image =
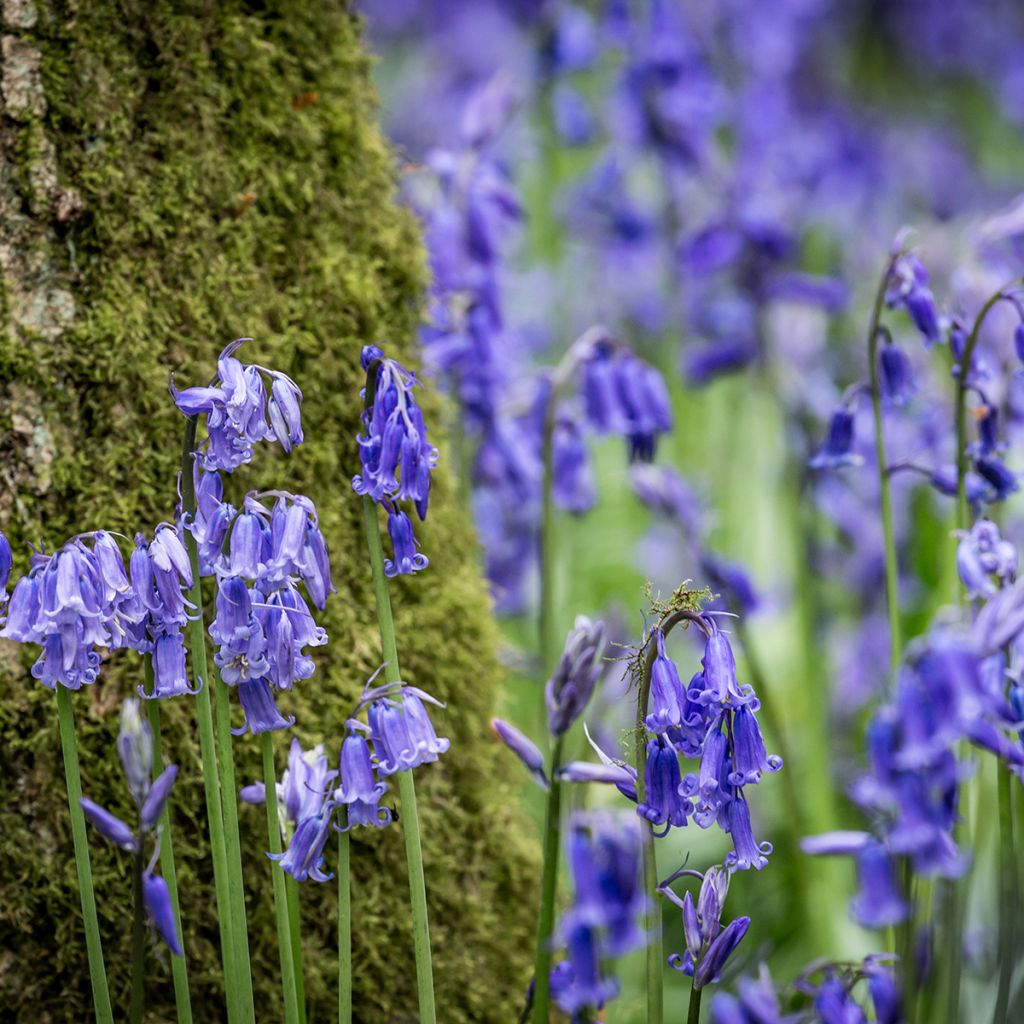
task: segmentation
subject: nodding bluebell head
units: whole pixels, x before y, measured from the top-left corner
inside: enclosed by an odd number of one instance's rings
[[[353,489],[360,494],[366,494],[379,504],[386,499],[413,502],[421,521],[426,517],[429,499],[431,473],[437,461],[438,451],[427,441],[427,429],[413,391],[418,379],[395,360],[385,357],[379,347],[371,345],[362,350],[361,361],[363,368],[373,375],[367,406],[362,416],[365,433],[358,436],[362,472],[353,478]]]
[[[591,509],[596,501],[596,493],[583,432],[579,424],[569,416],[561,415],[557,418],[553,440],[552,490],[555,503],[575,515],[582,515]]]
[[[811,469],[832,469],[847,465],[856,465],[863,461],[861,456],[854,451],[855,429],[855,414],[852,409],[844,405],[834,411],[831,417],[826,441],[808,463]]]
[[[701,699],[703,703],[714,703],[735,708],[754,703],[756,707],[756,697],[751,686],[738,684],[735,657],[727,637],[712,620],[711,627],[706,637],[704,654],[702,664],[706,690]]]
[[[162,877],[155,875],[149,870],[143,873],[143,900],[146,911],[153,925],[172,953],[179,956],[184,954],[179,940],[175,918],[168,888]]]
[[[379,775],[383,778],[404,770],[410,770],[425,763],[431,763],[448,750],[451,742],[444,738],[438,738],[424,706],[424,700],[443,708],[445,706],[417,688],[403,686],[400,691],[402,700],[398,701],[382,695],[369,704],[368,718]]]
[[[666,655],[664,635],[660,629],[654,629],[656,654],[652,664],[649,712],[645,721],[646,728],[651,732],[664,733],[672,727],[681,725],[685,695],[675,662]]]
[[[913,395],[916,390],[909,358],[901,348],[887,339],[885,343],[879,347],[877,355],[878,365],[878,377],[881,396],[895,405],[905,405]]]
[[[738,983],[738,996],[717,992],[711,1004],[710,1024],[785,1024],[786,1020],[780,1009],[778,998],[766,969],[762,966],[762,974],[758,979],[742,978]],[[898,1024],[893,1020],[886,1024]]]
[[[331,831],[334,806],[332,801],[326,800],[316,812],[306,817],[299,822],[284,853],[266,855],[271,859],[278,862],[283,870],[297,881],[303,882],[309,879],[320,882],[325,882],[333,878],[333,874],[325,874],[321,869],[324,859],[323,851]]]
[[[384,572],[387,577],[392,578],[401,574],[412,574],[425,568],[429,563],[427,557],[418,550],[418,542],[414,534],[412,523],[408,516],[400,510],[396,509],[388,513],[387,527],[395,558],[384,560]]]
[[[391,823],[393,816],[390,809],[381,807],[379,803],[388,788],[387,784],[376,777],[369,745],[357,728],[362,728],[358,723],[350,722],[348,731],[342,745],[340,756],[340,784],[332,799],[340,806],[344,806],[346,821],[340,831],[346,831],[357,826],[384,827]]]
[[[728,960],[749,928],[750,917],[739,917],[722,929],[721,918],[732,872],[725,866],[714,866],[703,875],[694,871],[679,871],[659,886],[657,890],[682,910],[685,949],[682,954],[672,954],[668,961],[673,968],[693,978],[695,988],[699,990],[717,981]],[[671,882],[686,873],[702,880],[697,902],[688,890],[680,900],[671,888]]]
[[[278,784],[278,798],[283,811],[282,820],[293,828],[302,820],[320,809],[333,781],[337,776],[337,771],[329,768],[329,761],[321,744],[304,751],[298,740],[293,738],[288,755],[288,764]]]
[[[732,838],[734,849],[726,856],[726,866],[736,870],[745,870],[751,868],[760,870],[768,864],[768,856],[772,851],[772,844],[766,840],[758,844],[753,835],[749,810],[746,800],[738,794],[725,805],[723,826]]]
[[[997,592],[998,587],[1013,582],[1016,576],[1018,557],[1015,545],[1002,538],[997,524],[985,519],[978,519],[969,532],[961,534],[957,552],[957,565],[959,576],[970,597],[990,598]]]
[[[508,747],[528,769],[535,780],[542,788],[547,789],[549,785],[545,771],[545,761],[544,756],[537,746],[521,731],[509,723],[497,718],[492,718],[490,724],[492,733]]]
[[[605,645],[604,624],[599,621],[592,621],[585,616],[578,616],[572,630],[568,633],[560,660],[545,688],[549,730],[554,737],[564,734],[577,719],[589,701],[602,670],[601,658]]]
[[[565,927],[562,937],[567,956],[552,969],[550,992],[558,1008],[575,1020],[579,1019],[576,1015],[588,1008],[599,1010],[619,993],[620,987],[617,979],[607,974],[602,963],[602,952],[598,930],[581,921],[571,920]]]
[[[582,378],[582,394],[588,423],[595,431],[623,436],[628,439],[630,461],[650,462],[654,457],[658,436],[672,429],[673,422],[670,398],[662,376],[655,368],[637,358],[629,349],[613,341],[607,336],[603,336],[592,343],[583,359]]]
[[[656,827],[665,826],[662,836],[672,827],[682,827],[687,824],[688,816],[693,810],[692,802],[682,794],[682,782],[677,751],[662,737],[658,736],[648,741],[646,762],[644,774],[645,788],[645,801],[637,806],[637,813]]]
[[[921,335],[928,348],[941,341],[941,331],[938,311],[933,294],[929,286],[929,274],[920,259],[912,253],[904,252],[898,255],[891,265],[886,283],[885,300],[889,308],[904,308]]]
[[[272,689],[267,679],[261,678],[239,681],[236,688],[245,717],[244,726],[232,730],[234,735],[241,735],[248,731],[254,735],[269,731],[288,729],[296,722],[294,716],[283,717],[277,707]]]
[[[218,377],[215,385],[191,387],[178,391],[171,382],[171,391],[175,404],[185,416],[206,416],[207,438],[200,450],[200,461],[205,469],[231,472],[252,459],[254,445],[264,441],[276,441],[287,451],[303,440],[300,410],[302,395],[295,383],[283,373],[266,369],[254,364],[242,364],[234,355],[243,342],[251,339],[242,338],[232,342],[223,349],[218,360]],[[268,380],[271,392],[268,403],[266,384]]]

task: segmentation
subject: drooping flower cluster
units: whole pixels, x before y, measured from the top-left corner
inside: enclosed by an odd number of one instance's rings
[[[192,387],[177,391],[172,384],[171,389],[176,406],[187,416],[206,416],[207,438],[200,451],[205,469],[231,471],[252,460],[254,445],[264,441],[277,441],[286,452],[303,441],[300,410],[302,395],[295,383],[285,374],[253,364],[242,364],[234,354],[248,338],[241,338],[227,345],[219,355],[217,380],[213,385]]]
[[[153,761],[152,735],[148,724],[141,718],[137,700],[126,700],[122,706],[120,730],[117,741],[117,749],[131,796],[138,813],[137,825],[133,827],[91,800],[82,797],[81,804],[87,820],[112,844],[141,858],[144,852],[144,845],[150,836],[155,836],[154,852],[142,875],[143,900],[150,920],[173,954],[183,955],[177,932],[168,888],[163,878],[154,873],[159,853],[160,839],[158,825],[178,772],[177,765],[169,764],[156,779],[152,779]]]
[[[567,841],[567,855],[573,886],[573,902],[561,920],[557,933],[559,944],[565,949],[566,957],[554,966],[551,977],[551,992],[558,1007],[576,1020],[581,1011],[599,1009],[619,992],[618,982],[608,971],[608,961],[644,944],[646,939],[639,922],[649,903],[641,883],[642,838],[636,821],[615,813],[593,812],[589,814],[579,813],[571,819]]]
[[[650,663],[650,699],[645,723],[649,734],[644,775],[644,800],[637,805],[637,813],[665,834],[672,827],[685,827],[691,817],[702,829],[717,824],[732,837],[734,848],[725,861],[728,869],[764,868],[772,846],[755,841],[744,787],[758,784],[764,775],[781,769],[781,758],[767,754],[756,714],[760,704],[750,685],[739,685],[734,657],[728,639],[711,616],[694,614],[691,619],[705,632],[705,652],[701,668],[684,687],[674,661],[666,653],[664,632],[657,626],[646,639],[643,650]],[[636,771],[598,750],[604,769],[576,761],[563,767],[561,776],[572,781],[605,781],[615,783],[623,793],[636,801]],[[682,775],[680,757],[700,760],[699,771]]]
[[[32,670],[33,676],[50,688],[60,685],[73,690],[96,681],[102,657],[96,648],[127,648],[154,655],[155,696],[166,697],[195,692],[187,685],[181,632],[190,606],[182,591],[192,583],[191,569],[175,527],[161,523],[149,545],[140,535],[126,571],[123,557],[114,536],[104,530],[78,535],[52,555],[33,554],[29,573],[18,580],[11,595],[1,636],[21,642],[39,644],[43,649]]]
[[[371,379],[364,397],[367,405],[361,417],[366,432],[358,437],[362,472],[353,478],[353,490],[384,506],[388,514],[388,530],[393,550],[393,559],[385,560],[385,575],[411,574],[428,566],[427,557],[419,552],[411,521],[398,503],[405,500],[412,503],[421,522],[427,515],[432,471],[437,462],[438,452],[427,440],[427,429],[412,389],[419,381],[395,360],[386,358],[380,348],[372,345],[362,348],[361,363]]]
[[[743,916],[735,919],[722,929],[721,920],[732,871],[725,867],[714,866],[703,874],[685,869],[676,873],[659,886],[658,890],[681,910],[686,948],[683,954],[674,954],[669,957],[669,964],[675,969],[693,978],[693,988],[698,991],[719,980],[723,969],[749,928],[751,918]],[[671,887],[671,883],[683,875],[692,875],[701,881],[698,899],[695,903],[690,890],[680,899]]]
[[[959,819],[959,786],[966,773],[956,754],[956,745],[965,740],[1002,760],[1006,769],[1020,775],[1024,769],[1024,749],[1019,738],[1022,720],[1014,674],[1008,675],[1003,651],[1024,630],[1024,619],[1008,610],[1014,602],[1015,585],[996,593],[980,612],[968,637],[937,630],[900,671],[892,700],[879,708],[868,728],[869,772],[855,783],[851,794],[878,825],[874,833],[854,831],[831,833],[804,839],[804,850],[816,854],[853,855],[857,858],[859,891],[850,908],[854,918],[866,927],[883,928],[904,920],[911,907],[897,880],[896,859],[907,858],[919,876],[957,878],[969,867],[969,856],[957,846],[953,831]],[[1001,540],[993,524],[982,521],[961,542],[964,583],[981,592],[1016,560]],[[990,578],[981,568],[989,564]]]
[[[444,706],[420,689],[402,684],[388,684],[366,689],[355,714],[366,708],[369,725],[354,716],[348,720],[340,751],[338,771],[327,771],[327,759],[318,748],[304,755],[294,740],[289,757],[289,768],[278,787],[278,799],[284,803],[284,817],[292,829],[286,852],[270,856],[298,881],[327,881],[332,877],[322,871],[323,851],[332,828],[344,832],[357,826],[382,828],[392,823],[393,812],[379,803],[388,790],[387,778],[399,771],[408,771],[434,761],[449,749],[449,740],[437,736],[424,703]],[[247,787],[242,796],[250,802],[260,802],[265,796],[261,787]],[[336,778],[339,785],[330,788]]]
[[[305,649],[327,643],[326,632],[316,624],[298,587],[300,579],[317,607],[323,607],[327,594],[333,591],[328,554],[314,506],[308,498],[281,491],[247,494],[240,512],[232,516],[219,514],[225,507],[204,476],[199,493],[203,495],[197,520],[197,536],[201,549],[209,544],[210,523],[216,523],[222,540],[209,555],[208,570],[217,577],[216,614],[208,630],[218,648],[213,659],[225,683],[236,687],[246,716],[245,728],[254,733],[287,727],[291,722],[277,711],[272,694],[291,689],[295,682],[311,677],[315,666]],[[272,509],[263,501],[276,498]]]

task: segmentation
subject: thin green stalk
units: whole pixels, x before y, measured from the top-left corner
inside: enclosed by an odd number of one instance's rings
[[[695,987],[691,987],[687,1018],[687,1024],[699,1024],[702,990]]]
[[[64,763],[76,867],[83,918],[92,991],[97,1024],[114,1024],[104,964],[92,877],[84,813],[81,806],[82,791],[74,722],[70,691],[59,683],[56,687],[60,738]]]
[[[894,258],[888,264],[879,284],[874,301],[868,336],[868,351],[870,390],[874,425],[876,461],[880,492],[880,504],[884,541],[888,620],[890,636],[890,673],[887,690],[891,692],[902,657],[902,647],[899,602],[899,569],[896,549],[887,454],[885,442],[877,352],[881,316],[887,282]]]
[[[194,617],[190,621],[190,646],[193,674],[202,684],[196,700],[204,789],[210,834],[218,922],[225,979],[225,994],[229,1023],[234,1024],[253,1019],[243,1001],[243,986],[251,990],[251,978],[241,978],[235,940],[235,918],[232,912],[220,778],[215,740],[206,645],[206,637],[197,543],[190,530],[184,530],[184,545],[189,556],[193,579],[189,598],[195,609]],[[187,422],[184,438],[181,480],[181,502],[183,515],[187,518],[193,517],[196,511],[193,466],[197,417],[192,417]]]
[[[550,757],[550,784],[546,808],[543,848],[543,870],[535,958],[533,1024],[548,1024],[550,1017],[550,979],[558,871],[560,858],[561,784],[557,778],[563,755],[564,737],[564,733],[554,739]]]
[[[982,326],[991,311],[1004,296],[1005,292],[1019,282],[1021,278],[1015,278],[992,295],[980,309],[964,347],[959,364],[956,382],[955,405],[957,489],[956,516],[957,528],[963,530],[968,528],[968,508],[966,488],[967,464],[967,441],[966,400],[969,370]]]
[[[545,409],[542,442],[542,492],[539,559],[540,567],[539,636],[542,665],[541,675],[546,679],[558,656],[554,604],[554,582],[556,561],[553,489],[553,444],[557,396],[555,387],[554,383]]]
[[[349,831],[339,833],[338,842],[337,876],[338,880],[338,985],[339,990],[338,1013],[339,1024],[352,1024],[352,974],[350,844]]]
[[[292,954],[300,1023],[304,1024],[307,1018],[303,955],[301,947],[301,923],[300,886],[291,875],[285,875],[285,881]]]
[[[284,871],[274,862],[271,869],[273,884],[276,922],[286,1024],[299,1024],[297,993],[288,914],[287,897]],[[270,853],[277,855],[283,853],[276,795],[276,773],[274,761],[272,732],[263,732],[260,737],[266,798],[265,802]]]
[[[238,791],[236,787],[230,714],[230,689],[223,681],[219,671],[215,670],[216,701],[214,710],[217,733],[219,777],[223,808],[225,840],[227,844],[226,861],[233,936],[238,976],[241,985],[240,998],[240,1011],[245,1019],[255,1024],[255,1016],[242,866],[238,814]]]
[[[414,780],[411,771],[397,772],[401,810],[401,818],[405,839],[416,966],[420,1024],[435,1024],[436,1016],[426,890]],[[387,682],[400,682],[401,676],[388,585],[384,570],[377,506],[369,496],[363,496],[364,523],[367,538],[382,651],[385,662],[384,674]]]
[[[140,845],[133,857],[133,909],[131,986],[129,1019],[132,1024],[142,1024],[144,1008],[145,986],[145,948],[146,944],[145,913],[143,898],[144,853]]]
[[[175,861],[169,818],[169,810],[166,804],[160,818],[160,858],[161,872],[168,889],[177,933],[182,950],[182,956],[170,956],[178,1024],[192,1024],[192,1016],[184,938],[181,920]],[[162,748],[160,705],[158,700],[146,701],[153,742],[153,765],[154,779],[162,772],[165,766]],[[145,658],[146,690],[152,692],[152,663],[150,658]]]
[[[999,973],[997,995],[992,1024],[1007,1024],[1008,1012],[1011,982],[1017,961],[1015,954],[1015,921],[1019,911],[1017,889],[1012,790],[1012,778],[1009,771],[1000,761],[995,760],[998,789],[998,806],[1000,833],[999,852],[999,882],[1000,900],[999,923]]]

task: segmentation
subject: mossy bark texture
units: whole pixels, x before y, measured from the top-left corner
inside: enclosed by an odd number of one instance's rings
[[[379,135],[358,22],[340,0],[314,4],[99,0],[34,5],[27,0],[1,0],[0,125],[0,476],[0,521],[26,570],[29,544],[56,546],[75,532],[103,527],[130,536],[172,516],[182,425],[166,393],[169,370],[181,385],[206,382],[223,343],[247,334],[246,358],[290,373],[303,387],[306,442],[289,457],[267,446],[228,482],[235,501],[250,487],[283,487],[315,499],[330,543],[337,592],[323,617],[331,643],[317,654],[318,672],[281,701],[303,743],[325,742],[335,752],[349,707],[380,657],[359,500],[348,487],[356,462],[360,346],[379,339],[410,359],[425,271],[413,221],[394,204],[393,159]],[[450,478],[442,468],[421,539],[431,568],[393,590],[404,676],[449,703],[437,724],[453,740],[451,754],[419,775],[439,1014],[446,1023],[514,1020],[528,979],[536,873],[533,845],[503,781],[506,763],[485,729],[497,687],[496,638],[470,532]],[[52,695],[27,674],[33,653],[2,642],[0,665],[0,1021],[84,1021],[91,1005]],[[373,1024],[414,1020],[415,982],[403,844],[396,828],[352,835],[355,1016]],[[164,708],[165,755],[182,767],[171,809],[196,1020],[223,1020],[222,985],[193,706],[186,697]],[[139,657],[119,651],[106,661],[99,683],[75,695],[85,793],[127,815],[126,795],[113,749],[118,705],[144,678]],[[261,808],[240,811],[258,1021],[283,1019]],[[93,836],[93,864],[113,1000],[123,1012],[128,995],[130,859]],[[336,887],[303,885],[303,942],[312,1020],[334,1015]],[[167,961],[151,962],[148,1022],[174,1019]],[[259,777],[258,744],[248,736],[235,742],[240,784]],[[427,413],[440,422],[439,401],[427,392]],[[290,735],[278,737],[279,771]]]

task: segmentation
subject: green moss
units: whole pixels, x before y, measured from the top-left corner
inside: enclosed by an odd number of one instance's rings
[[[63,332],[14,325],[0,337],[0,456],[18,494],[0,499],[4,525],[17,549],[101,526],[130,535],[172,515],[181,421],[166,396],[170,369],[182,385],[210,378],[218,350],[230,338],[250,334],[249,358],[288,372],[303,386],[306,443],[288,458],[268,449],[230,482],[236,496],[250,487],[284,486],[315,498],[328,536],[338,589],[323,619],[331,638],[316,675],[282,703],[298,717],[299,739],[336,746],[347,708],[380,659],[358,502],[351,493],[361,344],[382,338],[408,356],[426,272],[414,224],[395,204],[392,159],[378,133],[358,24],[343,4],[152,2],[67,4],[45,12],[24,38],[40,49],[47,110],[40,126],[56,151],[60,186],[82,197],[77,218],[38,210],[39,125],[27,120],[13,128],[20,168],[16,178],[40,272],[24,287],[65,289],[75,297],[75,318]],[[528,977],[536,858],[485,725],[499,684],[497,644],[471,534],[450,477],[442,469],[422,539],[432,567],[395,587],[395,610],[405,676],[450,703],[440,720],[453,751],[419,777],[440,1018],[446,1022],[513,1020]],[[0,1018],[13,1020],[80,1021],[88,1002],[88,984],[52,695],[28,678],[29,652],[2,645],[0,756]],[[353,836],[356,1019],[375,1022],[412,1020],[415,999],[403,845],[398,829]],[[171,810],[197,1020],[223,1020],[211,879],[192,704],[183,699],[165,710],[167,755],[182,766]],[[123,789],[112,750],[117,706],[141,679],[139,659],[121,651],[106,663],[99,683],[75,696],[86,794],[123,809]],[[281,1020],[268,865],[263,855],[262,812],[242,808],[244,854],[258,1020]],[[112,994],[123,1007],[127,992],[129,890],[126,859],[96,840],[93,859]],[[334,887],[309,884],[302,889],[308,994],[316,1020],[332,1015]],[[169,970],[154,964],[148,1021],[172,1020]],[[257,745],[248,737],[235,744],[240,782],[258,775]],[[3,309],[15,305],[17,287],[7,280]],[[441,422],[439,401],[428,396],[428,415]]]

